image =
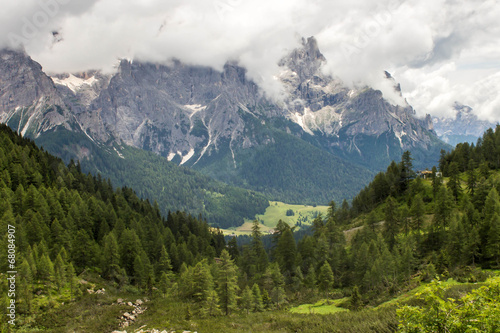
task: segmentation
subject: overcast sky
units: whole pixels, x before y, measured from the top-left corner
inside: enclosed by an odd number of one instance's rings
[[[0,46],[23,44],[27,52],[49,72],[71,72],[93,69],[112,71],[120,58],[164,62],[174,57],[191,64],[206,65],[220,69],[227,60],[237,61],[248,69],[248,77],[253,79],[270,95],[277,95],[280,89],[272,78],[278,71],[277,61],[300,44],[300,37],[316,36],[321,51],[328,61],[325,71],[339,77],[349,85],[369,85],[381,90],[390,98],[388,88],[384,86],[383,71],[388,70],[401,85],[405,97],[419,114],[451,115],[452,106],[455,101],[471,106],[481,118],[500,122],[500,3],[496,0],[352,0],[346,1],[324,0],[68,0],[0,0],[2,7],[0,14]]]

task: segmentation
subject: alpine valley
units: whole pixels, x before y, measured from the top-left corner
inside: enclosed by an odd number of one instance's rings
[[[7,50],[0,51],[0,121],[66,161],[78,160],[83,171],[108,177],[114,185],[132,187],[141,197],[156,201],[164,214],[169,210],[181,210],[204,215],[211,224],[222,226],[238,225],[264,211],[270,200],[307,204],[327,203],[331,200],[352,199],[373,177],[393,160],[399,160],[405,150],[411,151],[416,169],[430,167],[438,162],[440,150],[452,148],[437,137],[430,116],[420,120],[411,105],[397,106],[389,102],[381,92],[366,86],[350,88],[336,78],[323,73],[322,67],[327,61],[320,51],[315,38],[302,40],[302,45],[280,61],[280,72],[275,76],[286,92],[286,97],[279,102],[267,97],[237,63],[227,63],[222,72],[206,67],[188,65],[176,59],[164,64],[121,60],[114,75],[95,71],[67,74],[48,74],[23,51]],[[393,85],[396,93],[400,94],[400,87],[387,72],[386,77]]]

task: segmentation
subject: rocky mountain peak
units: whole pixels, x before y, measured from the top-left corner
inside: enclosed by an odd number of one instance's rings
[[[286,57],[279,62],[279,66],[287,68],[297,75],[300,81],[304,81],[310,79],[317,74],[320,68],[326,61],[326,59],[320,51],[318,45],[317,41],[313,36],[306,39],[302,37],[302,47],[294,50]]]
[[[481,137],[486,129],[493,127],[495,127],[495,124],[485,120],[481,120],[475,115],[474,111],[470,106],[464,105],[458,102],[455,102],[452,108],[453,117],[435,117],[432,119],[434,127],[439,137],[444,141],[450,144],[455,145],[461,142],[466,142],[475,143],[479,137]]]

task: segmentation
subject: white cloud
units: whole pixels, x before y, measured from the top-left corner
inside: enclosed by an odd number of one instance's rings
[[[248,69],[248,78],[255,80],[269,95],[278,96],[282,90],[273,77],[276,73],[278,60],[299,44],[300,37],[316,36],[320,49],[328,60],[327,71],[336,75],[349,84],[368,84],[380,90],[395,103],[401,103],[396,94],[391,97],[391,90],[382,72],[387,69],[402,85],[404,95],[420,115],[427,113],[442,115],[449,114],[455,99],[471,106],[485,119],[500,120],[500,110],[496,92],[500,90],[500,23],[500,4],[495,0],[382,0],[378,1],[360,0],[345,1],[333,0],[124,0],[119,2],[111,0],[17,0],[3,3],[0,15],[0,46],[22,41],[28,53],[48,71],[54,72],[96,69],[112,70],[120,57],[165,63],[175,57],[187,63],[210,66],[220,70],[227,61],[237,61]],[[62,41],[54,43],[53,31],[57,31]],[[474,89],[478,84],[483,89]]]

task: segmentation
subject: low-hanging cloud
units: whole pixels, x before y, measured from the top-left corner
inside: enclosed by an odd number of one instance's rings
[[[500,103],[495,93],[500,87],[500,27],[498,21],[500,6],[495,0],[383,0],[375,2],[367,0],[340,1],[324,0],[294,0],[284,1],[252,0],[123,0],[119,2],[112,0],[21,0],[5,3],[0,17],[0,46],[18,47],[22,45],[35,60],[39,61],[47,72],[73,72],[91,69],[113,71],[120,58],[167,63],[174,57],[188,64],[210,66],[220,70],[227,61],[235,61],[248,69],[247,76],[253,80],[270,96],[278,96],[283,93],[280,84],[273,78],[279,70],[277,62],[300,43],[301,37],[316,36],[321,51],[328,61],[324,71],[340,78],[349,85],[369,85],[381,90],[387,98],[395,103],[402,102],[383,75],[384,70],[389,71],[402,85],[404,96],[419,114],[451,115],[451,107],[455,101],[470,104],[483,119],[500,120]],[[482,88],[480,93],[470,87]],[[493,89],[484,89],[488,85],[492,85]]]

